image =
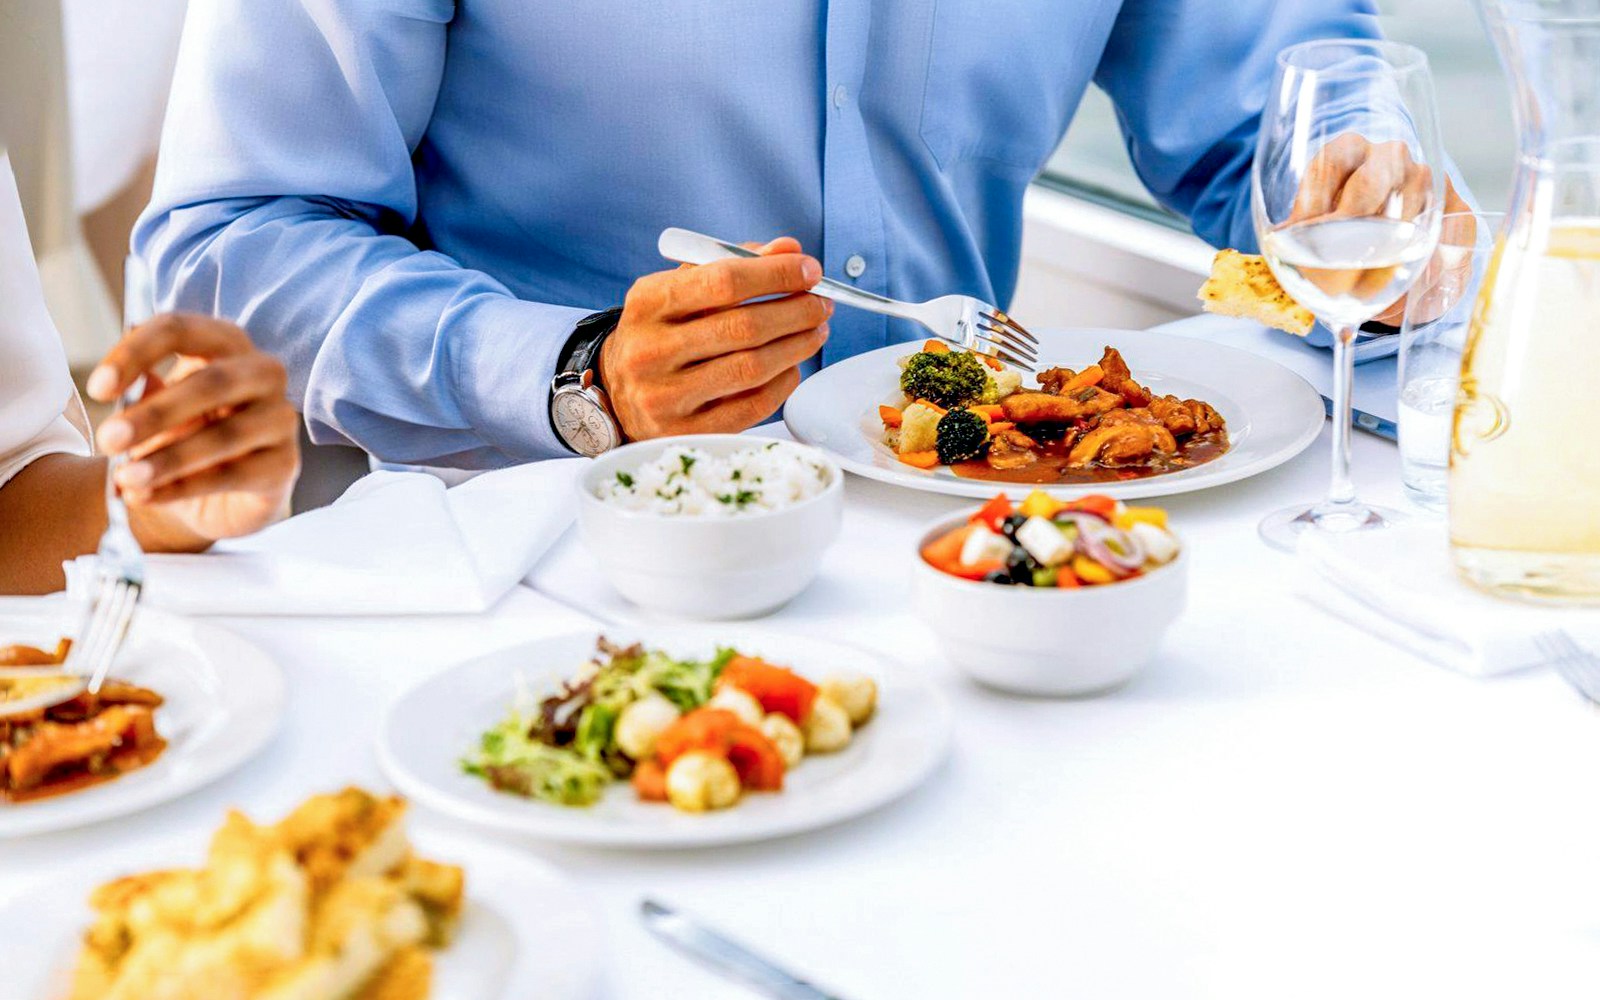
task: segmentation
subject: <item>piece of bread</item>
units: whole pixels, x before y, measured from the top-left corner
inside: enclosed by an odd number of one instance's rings
[[[400,950],[351,1000],[425,1000],[430,995],[432,975],[432,956],[424,947],[411,947]]]
[[[1198,297],[1204,304],[1205,312],[1250,319],[1303,337],[1310,332],[1315,322],[1314,315],[1292,299],[1277,281],[1263,256],[1241,254],[1234,250],[1221,250],[1214,257],[1211,275],[1199,291]]]

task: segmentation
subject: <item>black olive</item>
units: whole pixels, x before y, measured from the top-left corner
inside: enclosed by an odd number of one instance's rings
[[[1031,585],[1034,570],[1040,568],[1037,562],[1021,547],[1016,547],[1012,552],[1007,561],[1007,571],[1013,580],[1019,583],[1025,582]]]
[[[1005,537],[1015,543],[1017,530],[1029,519],[1020,513],[1013,513],[1002,522],[1001,531]]]
[[[994,570],[987,574],[982,578],[983,582],[1005,585],[1011,585],[1015,584],[1009,573],[1003,570]]]

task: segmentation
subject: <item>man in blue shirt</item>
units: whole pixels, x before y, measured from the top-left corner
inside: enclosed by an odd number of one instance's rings
[[[552,426],[552,378],[566,368],[581,385],[599,379],[626,437],[745,428],[775,413],[807,369],[914,335],[873,314],[841,310],[803,292],[824,272],[878,293],[913,301],[958,291],[1005,305],[1017,281],[1024,189],[1056,147],[1091,81],[1115,101],[1135,166],[1151,192],[1214,245],[1253,246],[1248,177],[1260,113],[1280,49],[1308,38],[1377,36],[1373,0],[432,0],[208,0],[190,5],[153,200],[134,237],[167,307],[226,315],[285,361],[314,441],[355,443],[385,461],[481,468],[606,447],[614,439],[582,417]],[[657,234],[672,224],[741,240],[778,239],[756,260],[670,271],[655,252]]]

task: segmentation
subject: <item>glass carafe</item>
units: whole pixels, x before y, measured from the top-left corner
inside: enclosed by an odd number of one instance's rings
[[[1465,350],[1453,428],[1449,505],[1452,552],[1460,573],[1482,588],[1505,595],[1568,602],[1600,602],[1600,431],[1593,418],[1600,413],[1600,0],[1478,0],[1513,91],[1520,138],[1512,201],[1477,302]]]

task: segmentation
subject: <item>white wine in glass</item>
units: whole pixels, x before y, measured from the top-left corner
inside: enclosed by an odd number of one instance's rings
[[[1342,532],[1382,528],[1401,515],[1360,502],[1350,477],[1351,396],[1354,373],[1353,347],[1360,325],[1382,314],[1402,298],[1421,273],[1437,246],[1446,193],[1432,85],[1426,56],[1414,47],[1377,40],[1333,40],[1304,43],[1282,51],[1263,115],[1252,173],[1254,223],[1262,253],[1283,288],[1334,333],[1333,459],[1330,492],[1322,503],[1301,505],[1271,514],[1261,525],[1262,538],[1277,547],[1291,550],[1304,530]]]

